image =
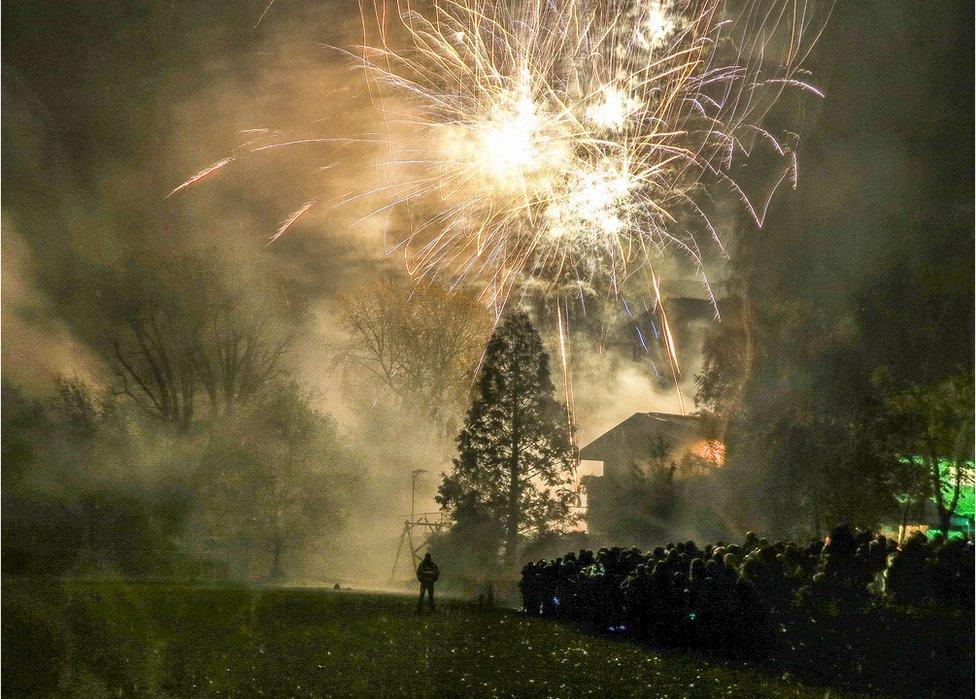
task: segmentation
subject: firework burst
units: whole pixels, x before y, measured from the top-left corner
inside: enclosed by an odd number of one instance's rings
[[[567,404],[572,406],[567,330],[570,314],[562,289],[587,285],[615,298],[632,278],[653,298],[682,411],[677,354],[654,265],[658,259],[676,254],[691,261],[718,316],[719,311],[705,272],[707,251],[725,255],[720,226],[712,222],[716,202],[734,200],[760,227],[774,191],[785,180],[797,184],[797,129],[782,118],[766,118],[785,92],[822,96],[806,79],[803,64],[824,26],[830,0],[551,0],[432,0],[419,10],[407,0],[374,0],[362,9],[364,36],[378,27],[378,40],[349,53],[365,72],[372,99],[386,126],[384,136],[283,138],[281,133],[256,129],[233,155],[205,168],[174,189],[172,195],[253,154],[307,144],[377,144],[379,184],[350,192],[330,203],[379,202],[369,210],[396,222],[387,227],[387,252],[402,252],[409,273],[419,280],[480,283],[498,318],[519,284],[555,291]],[[749,180],[771,183],[751,197],[739,180],[743,165],[759,148],[764,152],[760,168],[750,168]],[[321,200],[313,198],[282,221],[271,241],[285,234]]]
[[[436,0],[424,14],[406,5],[374,5],[381,29],[379,45],[363,47],[360,56],[390,136],[382,163],[384,179],[376,192],[386,197],[385,210],[409,207],[409,230],[391,234],[390,249],[402,249],[410,272],[420,278],[480,279],[501,304],[518,282],[532,280],[556,287],[568,280],[609,278],[612,293],[633,270],[672,250],[685,255],[704,276],[705,246],[725,252],[706,205],[717,189],[733,193],[760,226],[773,187],[757,202],[735,180],[738,161],[749,157],[755,144],[767,144],[774,154],[775,186],[796,170],[795,133],[774,134],[762,121],[785,90],[818,91],[803,80],[802,63],[823,23],[799,0],[523,0]]]

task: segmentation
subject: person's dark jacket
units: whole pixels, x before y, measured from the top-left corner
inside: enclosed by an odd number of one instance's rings
[[[417,571],[417,579],[423,584],[433,584],[439,579],[439,567],[431,560],[424,560],[419,564]]]

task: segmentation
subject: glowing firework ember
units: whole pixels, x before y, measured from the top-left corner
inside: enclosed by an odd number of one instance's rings
[[[756,205],[735,180],[737,161],[749,156],[755,143],[768,145],[778,162],[778,185],[795,166],[795,134],[774,135],[761,121],[787,88],[817,92],[801,79],[801,64],[822,26],[799,0],[627,0],[613,2],[558,0],[440,0],[424,15],[406,6],[376,7],[378,17],[396,16],[401,22],[392,32],[382,19],[380,47],[365,47],[361,56],[390,132],[382,194],[389,196],[386,209],[411,205],[414,212],[436,203],[435,212],[392,242],[403,247],[410,271],[421,277],[480,277],[502,303],[518,280],[535,279],[550,285],[608,275],[613,291],[629,272],[670,249],[690,257],[704,277],[702,238],[723,249],[703,202],[715,187],[736,194],[759,225],[768,200]]]

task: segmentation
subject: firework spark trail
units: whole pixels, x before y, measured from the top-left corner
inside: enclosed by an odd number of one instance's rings
[[[253,26],[253,29],[257,29],[257,28],[263,20],[266,15],[271,8],[275,1],[276,0],[270,0],[256,22]]]
[[[169,198],[180,191],[201,181],[235,160],[236,156],[229,156],[214,163],[194,175],[173,189],[165,198]]]
[[[575,399],[573,393],[573,386],[568,344],[569,316],[567,307],[557,299],[556,305],[558,336],[565,395],[565,402],[570,440],[575,455],[572,470],[572,476],[574,489],[578,494],[579,488],[578,472],[579,464],[578,449],[575,432]]]
[[[666,352],[672,372],[672,376],[681,414],[686,415],[683,397],[680,388],[681,371],[678,363],[675,343],[661,296],[659,280],[653,270],[651,272],[652,286],[655,296],[655,306],[659,313]]]
[[[314,206],[317,200],[312,200],[305,203],[299,208],[288,216],[279,226],[275,233],[269,237],[267,245],[274,243],[279,238],[283,235],[300,219]]]

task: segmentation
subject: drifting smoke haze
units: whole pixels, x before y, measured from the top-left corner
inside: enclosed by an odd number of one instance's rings
[[[38,24],[34,33],[12,32],[4,47],[4,171],[6,176],[4,228],[3,363],[5,379],[38,390],[50,389],[56,376],[77,376],[104,386],[111,378],[88,329],[89,277],[137,256],[152,267],[154,256],[201,245],[234,263],[237,256],[274,267],[288,283],[311,299],[315,321],[290,358],[295,377],[315,390],[319,407],[335,417],[364,450],[363,487],[349,513],[337,578],[383,579],[392,561],[403,516],[410,510],[409,472],[418,467],[430,471],[417,482],[417,511],[432,511],[439,474],[449,468],[454,439],[398,411],[380,387],[350,389],[335,362],[344,339],[335,309],[340,295],[402,271],[399,256],[384,257],[383,216],[366,217],[375,200],[332,206],[334,198],[376,187],[373,147],[354,143],[312,143],[249,154],[240,145],[277,132],[277,141],[358,137],[384,128],[370,102],[361,71],[331,46],[348,46],[361,40],[360,15],[354,3],[274,4],[255,28],[263,6],[244,4],[205,13],[194,7],[117,6],[5,8],[9,27],[25,21]],[[677,410],[672,389],[660,390],[630,362],[611,361],[613,350],[591,360],[589,351],[576,353],[578,406],[583,439],[591,438],[637,410]],[[182,180],[226,156],[237,158],[193,187],[166,197]],[[266,248],[267,239],[294,210],[309,200],[316,203],[282,238]],[[332,560],[339,546],[333,541],[313,548]],[[332,561],[305,566],[312,573],[335,568]]]
[[[370,214],[376,202],[357,200],[335,207],[336,198],[375,187],[383,175],[374,169],[375,146],[351,141],[303,144],[254,153],[241,145],[252,142],[361,137],[385,129],[359,69],[337,49],[363,41],[359,9],[355,2],[254,2],[215,4],[10,2],[3,6],[3,378],[33,391],[49,390],[58,375],[77,376],[103,387],[112,381],[92,318],[94,277],[141,259],[148,269],[178,250],[205,250],[239,273],[235,283],[243,295],[260,293],[251,271],[271,268],[311,305],[312,325],[287,358],[293,377],[314,390],[317,407],[333,416],[361,459],[357,494],[348,505],[346,528],[304,548],[302,574],[309,578],[385,582],[410,500],[409,475],[414,468],[430,471],[417,480],[417,512],[435,511],[435,489],[453,454],[453,438],[414,413],[403,412],[383,389],[337,367],[346,336],[337,309],[341,296],[390,278],[404,282],[402,254],[384,255],[384,227],[398,222]],[[827,33],[812,67],[827,95],[819,115],[807,115],[798,194],[782,189],[763,232],[749,229],[742,236],[770,247],[770,293],[803,296],[834,316],[860,318],[876,340],[894,326],[916,347],[893,280],[911,257],[921,255],[937,267],[946,246],[971,260],[972,237],[962,232],[972,219],[972,187],[957,185],[958,173],[972,170],[972,140],[963,99],[945,94],[949,73],[957,55],[971,62],[971,18],[962,3],[930,7],[923,19],[909,2],[838,2],[839,30]],[[617,309],[610,343],[596,331],[573,330],[570,346],[579,437],[584,444],[635,412],[679,410],[672,379],[658,380],[645,357],[633,358],[633,327]],[[951,291],[954,307],[934,320],[953,356],[935,355],[931,343],[922,347],[929,362],[950,366],[972,353],[972,327],[952,324],[972,303],[972,279],[967,268],[951,270],[965,287]],[[691,412],[706,320],[687,322],[676,337],[685,409]],[[664,281],[664,298],[706,299],[694,269],[678,262]],[[934,105],[920,136],[907,138],[908,124],[923,103],[935,99],[955,108]],[[166,196],[188,177],[229,156],[233,160],[191,188]],[[729,295],[721,261],[707,267],[719,301]],[[284,221],[310,201],[313,205],[278,241],[265,245]],[[862,41],[869,41],[889,67],[863,66]],[[912,371],[909,352],[883,346],[901,371]],[[556,344],[549,337],[557,394],[561,391]],[[933,137],[961,144],[930,153]],[[911,63],[890,49],[911,46]],[[946,140],[947,120],[961,135]],[[635,305],[654,302],[648,291]],[[788,107],[803,113],[808,100]]]
[[[371,221],[348,227],[365,212],[350,204],[337,212],[326,205],[310,211],[291,235],[266,248],[267,238],[300,202],[343,194],[365,177],[363,154],[337,153],[335,145],[312,144],[240,160],[192,190],[164,198],[182,179],[261,133],[281,131],[300,139],[303,131],[359,132],[373,118],[362,82],[326,43],[341,46],[354,36],[360,20],[355,6],[313,3],[270,13],[255,27],[263,6],[234,3],[211,7],[110,4],[68,7],[56,4],[4,7],[5,31],[4,54],[4,211],[3,378],[39,391],[50,390],[57,375],[78,376],[103,386],[112,380],[90,328],[93,278],[108,269],[121,269],[134,256],[151,268],[156,260],[185,249],[205,248],[233,269],[239,264],[245,294],[248,267],[270,267],[311,302],[314,322],[288,359],[294,377],[314,389],[318,406],[335,417],[345,431],[357,431],[360,416],[346,400],[333,369],[339,340],[333,308],[338,294],[385,273],[381,230]],[[351,550],[364,552],[338,577],[374,573],[374,566],[356,567],[360,560],[390,562],[400,515],[410,507],[402,485],[412,459],[427,461],[424,451],[411,445],[397,460],[378,453],[366,458],[366,489],[349,521],[369,527],[369,533],[350,532]],[[340,157],[353,166],[329,171],[321,168]],[[338,541],[312,547],[334,558]],[[319,561],[305,567],[315,574],[330,569]],[[382,552],[362,544],[385,540]]]

